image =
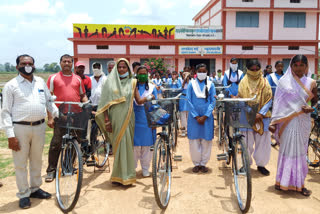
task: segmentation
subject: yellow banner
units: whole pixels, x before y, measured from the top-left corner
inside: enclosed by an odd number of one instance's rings
[[[83,38],[90,39],[94,38],[117,39],[154,39],[171,40],[175,39],[175,25],[115,25],[93,24],[73,24],[73,30],[74,38]]]

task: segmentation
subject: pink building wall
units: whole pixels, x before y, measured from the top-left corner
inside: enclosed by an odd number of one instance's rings
[[[259,27],[257,28],[237,28],[236,25],[236,12],[234,11],[229,11],[231,12],[227,12],[226,19],[226,39],[229,40],[268,40],[269,28],[269,13],[267,12],[260,12],[259,15]]]
[[[166,45],[160,46],[160,49],[158,50],[150,50],[148,45],[130,45],[130,54],[136,55],[134,54],[145,55],[175,55],[175,46],[173,45]]]
[[[268,54],[268,47],[266,46],[253,46],[253,50],[242,50],[242,46],[231,45],[227,45],[226,48],[226,54],[234,54],[239,55],[237,54],[254,55],[264,55]]]
[[[294,55],[299,54],[310,55],[310,53],[313,54],[316,52],[316,48],[313,46],[299,46],[299,50],[290,50],[289,51],[288,46],[273,46],[272,49],[272,54],[277,55]]]
[[[284,13],[282,12],[275,12],[274,15],[274,19],[273,26],[274,24],[273,39],[276,40],[317,40],[316,35],[317,29],[316,25],[317,21],[317,14],[312,12],[308,13],[307,11],[306,16],[306,28],[284,28]]]
[[[274,0],[274,7],[277,8],[317,8],[317,6],[318,0],[302,0],[301,3],[290,3],[290,0]]]
[[[109,49],[97,49],[97,46],[95,45],[78,45],[78,54],[126,54],[126,46],[124,45],[109,45]]]
[[[258,0],[251,2],[244,2],[241,0],[226,0],[226,7],[259,7],[266,8],[270,7],[270,0]]]

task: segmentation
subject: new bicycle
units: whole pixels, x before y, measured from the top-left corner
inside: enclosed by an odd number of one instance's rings
[[[62,138],[62,145],[56,169],[56,198],[60,209],[66,213],[72,211],[76,204],[79,198],[81,190],[83,175],[83,165],[85,164],[98,167],[99,168],[103,167],[108,158],[108,146],[103,137],[101,137],[101,133],[98,127],[92,124],[90,141],[88,147],[85,149],[79,146],[80,137],[86,129],[92,113],[92,107],[89,103],[71,102],[55,102],[56,104],[60,104],[59,109],[59,117],[56,121],[58,127],[66,129],[66,133]],[[91,162],[89,159],[91,156]]]
[[[258,105],[253,101],[256,97],[249,99],[244,98],[234,99],[225,98],[220,100],[224,105],[225,107],[224,139],[223,137],[222,145],[223,153],[216,156],[219,161],[225,161],[229,165],[232,161],[232,169],[234,180],[234,185],[238,201],[239,209],[240,207],[241,212],[246,213],[250,208],[252,192],[252,188],[250,166],[249,158],[247,150],[247,146],[244,140],[244,136],[240,133],[240,128],[251,128],[255,123],[256,114],[258,109]]]
[[[172,174],[172,152],[175,142],[174,137],[174,132],[172,124],[175,117],[174,109],[180,95],[174,98],[169,98],[158,100],[153,100],[144,104],[148,125],[151,128],[162,128],[161,132],[157,134],[157,139],[154,145],[154,149],[152,163],[152,176],[154,193],[156,201],[158,205],[161,209],[166,209],[169,203],[170,199],[171,190]]]

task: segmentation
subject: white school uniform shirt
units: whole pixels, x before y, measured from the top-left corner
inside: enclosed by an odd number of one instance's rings
[[[98,83],[95,78],[92,75],[91,79],[92,83],[91,95],[90,99],[93,105],[98,105],[100,100],[102,88],[102,86],[107,79],[108,78],[107,76],[103,74],[102,77],[101,76]]]

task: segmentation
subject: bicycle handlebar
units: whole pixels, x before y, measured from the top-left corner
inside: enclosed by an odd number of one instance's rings
[[[222,102],[246,102],[255,100],[257,96],[255,95],[254,97],[250,98],[225,98],[221,100],[218,101]]]
[[[231,85],[227,86],[218,86],[214,88],[216,89],[227,89],[231,87]]]

